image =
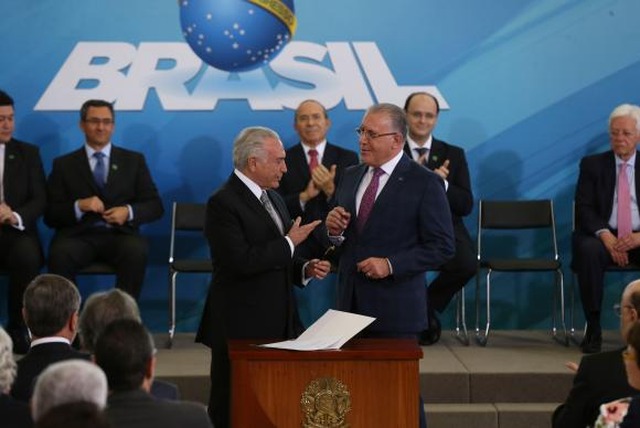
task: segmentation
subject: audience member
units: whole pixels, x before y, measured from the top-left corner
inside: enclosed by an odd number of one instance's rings
[[[73,283],[64,277],[52,274],[41,274],[30,283],[25,291],[23,301],[23,315],[33,339],[30,350],[18,363],[17,377],[11,391],[12,396],[19,400],[27,402],[31,398],[34,381],[43,370],[51,364],[60,361],[71,359],[89,359],[89,355],[75,350],[70,346],[77,333],[78,319],[78,312],[81,300],[79,292]]]
[[[598,416],[599,406],[606,402],[639,393],[628,384],[621,355],[623,348],[610,351],[583,356],[574,379],[572,388],[565,402],[554,411],[552,419],[553,428],[582,428],[593,423]],[[640,319],[640,280],[635,280],[627,285],[623,291],[620,303],[616,308],[619,312],[621,337],[625,340],[632,325]]]
[[[268,128],[250,127],[241,131],[234,141],[233,152],[234,170],[227,182],[210,197],[207,206],[204,232],[209,244],[215,274],[212,280],[196,340],[211,348],[211,389],[208,411],[216,428],[227,428],[229,424],[230,371],[226,339],[250,338],[255,339],[284,339],[293,337],[300,324],[293,295],[292,284],[301,284],[305,279],[325,277],[331,267],[328,262],[314,259],[307,263],[300,257],[294,257],[294,248],[304,241],[320,221],[301,225],[300,217],[292,222],[284,202],[276,191],[282,176],[286,171],[285,152],[278,134]]]
[[[294,128],[298,135],[300,142],[286,150],[286,159],[287,171],[282,177],[278,191],[282,196],[292,217],[302,217],[302,223],[308,223],[317,219],[324,220],[329,211],[329,204],[343,171],[347,167],[358,163],[358,157],[356,153],[327,142],[327,135],[331,122],[324,106],[315,100],[304,100],[296,109],[294,119]],[[325,235],[319,227],[296,250],[302,257],[313,258],[322,256],[329,245]]]
[[[426,302],[429,327],[420,334],[420,344],[429,345],[437,342],[441,335],[441,323],[437,315],[443,312],[456,293],[477,273],[477,262],[471,238],[463,222],[463,218],[471,213],[473,206],[473,197],[468,166],[463,149],[440,140],[433,137],[433,132],[438,120],[440,109],[437,98],[425,92],[416,92],[408,96],[404,107],[407,117],[408,133],[404,149],[408,156],[436,173],[444,180],[446,193],[452,218],[455,238],[455,256],[439,268],[439,275],[428,285]]]
[[[100,334],[109,323],[119,319],[132,319],[142,323],[138,306],[134,298],[125,292],[117,288],[109,291],[93,293],[86,301],[79,319],[80,342],[83,350],[93,355],[95,348],[95,344]],[[158,380],[154,380],[151,387],[151,394],[157,398],[175,400],[179,399],[179,392],[177,386],[171,383]]]
[[[29,407],[27,404],[13,399],[9,394],[12,385],[16,374],[16,364],[13,358],[13,347],[11,339],[2,327],[0,327],[0,418],[2,421],[2,426],[10,428],[28,428],[33,425],[30,414]]]
[[[25,354],[29,347],[29,338],[21,315],[22,297],[24,290],[30,281],[38,274],[43,262],[43,257],[36,222],[44,211],[46,203],[45,175],[38,147],[15,139],[13,135],[15,129],[14,112],[14,100],[5,92],[0,90],[0,267],[9,274],[8,301],[8,318],[7,329],[13,340],[15,353]]]
[[[93,403],[87,402],[73,402],[59,405],[53,408],[39,418],[35,426],[37,428],[109,428],[111,427],[105,414],[106,413]]]
[[[212,426],[204,406],[188,402],[159,400],[150,395],[150,387],[153,380],[156,365],[155,350],[152,337],[140,322],[128,319],[121,319],[110,323],[98,338],[95,348],[95,361],[104,371],[107,377],[110,393],[108,400],[107,416],[114,428],[156,428],[185,426],[191,428],[208,427]]]
[[[640,164],[636,163],[636,147],[640,139],[640,109],[635,105],[624,104],[615,108],[609,118],[609,132],[611,151],[584,157],[580,163],[580,171],[575,196],[576,229],[573,235],[573,268],[577,274],[583,309],[587,323],[587,329],[580,347],[584,353],[600,352],[602,341],[600,318],[605,270],[610,266],[626,266],[630,263],[640,263],[640,218],[638,200],[636,189],[640,188]]]
[[[67,360],[51,364],[39,375],[35,383],[31,404],[32,419],[37,423],[41,417],[54,407],[67,403],[82,402],[89,402],[95,404],[101,410],[106,407],[108,390],[107,380],[103,371],[96,364],[83,360]]]
[[[442,179],[436,174],[412,161],[403,151],[406,134],[406,118],[403,109],[391,104],[378,104],[368,109],[358,130],[362,164],[346,169],[335,195],[335,207],[328,214],[326,224],[330,237],[340,248],[337,309],[377,318],[362,334],[371,337],[402,337],[418,339],[419,333],[427,327],[426,292],[424,277],[427,271],[438,268],[455,254],[454,238],[452,222]],[[420,406],[421,426],[424,426],[424,412]]]
[[[637,395],[640,388],[640,322],[636,321],[630,328],[627,337],[627,347],[621,354],[621,358],[623,359],[628,383],[635,389],[635,396],[625,398],[608,403],[603,404],[600,408],[600,415],[595,425],[596,428],[637,428],[640,424],[640,395]]]
[[[143,154],[112,145],[111,139],[115,125],[113,104],[100,100],[89,100],[83,104],[80,113],[80,127],[85,135],[85,145],[79,149],[55,159],[47,184],[48,202],[44,220],[48,226],[57,229],[49,249],[49,271],[74,280],[78,271],[95,261],[107,262],[115,267],[118,287],[126,291],[137,299],[143,285],[148,256],[148,246],[146,241],[139,233],[139,225],[159,219],[164,212],[163,207]]]

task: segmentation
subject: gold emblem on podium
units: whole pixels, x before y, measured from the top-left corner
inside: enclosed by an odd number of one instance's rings
[[[345,385],[335,378],[325,377],[313,380],[307,386],[301,397],[301,405],[304,415],[304,419],[302,423],[302,428],[349,428],[349,424],[345,421],[346,415],[351,409],[351,403],[350,394]]]

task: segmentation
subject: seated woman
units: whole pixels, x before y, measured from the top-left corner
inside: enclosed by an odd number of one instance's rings
[[[640,427],[640,395],[637,396],[624,398],[613,402],[603,404],[600,409],[601,413],[595,424],[595,428],[621,428]],[[622,353],[628,382],[634,389],[640,389],[640,322],[635,322],[628,333],[627,342],[627,348]]]

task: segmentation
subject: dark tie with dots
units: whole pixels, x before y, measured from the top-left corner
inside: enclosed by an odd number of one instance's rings
[[[379,179],[384,172],[381,168],[375,168],[373,171],[373,176],[363,195],[360,205],[357,217],[357,224],[356,224],[358,232],[362,231],[372,210],[379,185]]]
[[[424,147],[419,147],[421,148],[415,148],[418,154],[418,162],[422,165],[426,165],[427,163],[427,156],[429,149]],[[420,160],[420,159],[423,155],[424,157],[421,163]]]

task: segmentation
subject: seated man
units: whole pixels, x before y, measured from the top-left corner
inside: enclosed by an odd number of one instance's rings
[[[26,355],[18,361],[17,375],[11,391],[12,396],[16,399],[27,402],[31,399],[33,385],[35,380],[43,370],[53,363],[70,359],[89,359],[89,355],[75,350],[70,346],[77,333],[78,325],[78,311],[80,307],[80,295],[75,285],[64,277],[51,274],[43,274],[36,277],[25,290],[24,297],[23,315],[26,323],[32,335],[31,347]]]
[[[95,349],[95,361],[104,371],[107,377],[110,393],[108,400],[107,415],[114,428],[145,428],[181,427],[196,428],[212,426],[204,406],[196,403],[158,400],[149,393],[154,376],[156,361],[153,339],[143,325],[135,320],[121,319],[108,325],[98,338]]]
[[[139,225],[159,219],[163,213],[163,206],[142,154],[112,145],[111,137],[115,127],[113,105],[103,100],[88,100],[81,108],[80,128],[85,132],[85,143],[83,147],[68,154],[55,159],[47,184],[48,202],[44,220],[48,226],[57,229],[49,250],[49,271],[74,280],[78,271],[95,261],[107,262],[115,267],[118,287],[138,298],[143,284],[148,256],[148,247],[146,241],[139,233]]]
[[[95,350],[95,344],[100,334],[109,323],[119,319],[132,319],[141,323],[140,311],[136,302],[130,295],[123,291],[118,289],[113,289],[109,291],[92,293],[87,300],[79,317],[80,340],[82,349],[88,353],[93,354]],[[177,400],[179,397],[179,392],[176,385],[168,382],[154,380],[151,389],[151,394],[157,398]]]
[[[28,335],[21,314],[23,292],[31,280],[38,274],[43,263],[42,251],[37,230],[36,221],[43,214],[46,203],[45,176],[38,147],[12,138],[15,127],[13,98],[0,90],[0,267],[9,273],[8,301],[8,320],[7,329],[13,341],[15,353],[25,354],[29,347]]]

